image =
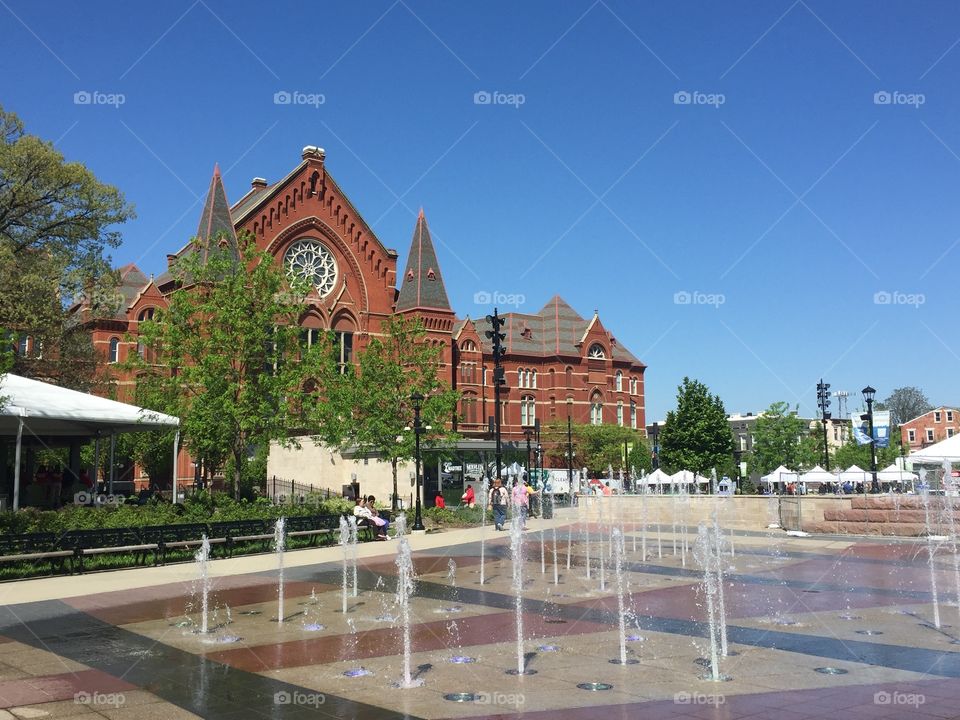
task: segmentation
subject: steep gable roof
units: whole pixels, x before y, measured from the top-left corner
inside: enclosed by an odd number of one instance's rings
[[[438,261],[424,214],[421,208],[416,223],[401,287],[397,300],[396,311],[401,312],[416,309],[431,309],[452,312],[441,273]]]
[[[213,253],[221,252],[221,248],[232,254],[235,258],[239,258],[238,243],[229,205],[218,165],[215,165],[214,172],[201,216],[196,236],[200,246],[200,252],[204,261]]]

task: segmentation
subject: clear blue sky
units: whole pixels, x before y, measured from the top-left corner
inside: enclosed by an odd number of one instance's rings
[[[524,295],[523,311],[535,311],[558,292],[585,316],[597,308],[607,328],[648,365],[647,419],[662,419],[684,374],[699,378],[721,396],[729,412],[756,411],[783,399],[813,414],[819,377],[852,392],[872,383],[881,398],[898,385],[920,385],[936,404],[960,404],[956,274],[960,256],[960,86],[960,9],[954,2],[626,2],[622,0],[465,3],[409,0],[346,3],[173,1],[158,3],[0,1],[2,102],[39,134],[122,190],[138,211],[113,259],[156,273],[195,230],[214,162],[220,162],[231,201],[244,193],[255,175],[274,181],[296,164],[304,144],[326,148],[328,167],[384,242],[405,256],[419,206],[426,208],[452,303],[460,315],[486,313],[473,299],[478,290]],[[75,92],[123,94],[120,106],[74,103]],[[280,91],[323,95],[323,104],[274,104]],[[482,91],[524,96],[522,104],[474,103]]]

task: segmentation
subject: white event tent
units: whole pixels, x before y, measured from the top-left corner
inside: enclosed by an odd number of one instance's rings
[[[809,471],[800,475],[799,480],[806,484],[821,484],[827,482],[832,482],[837,478],[834,474],[826,471],[821,466],[817,465]]]
[[[669,485],[672,483],[671,476],[667,474],[661,469],[658,468],[644,478],[644,480],[648,486],[653,485],[660,486],[665,485]]]
[[[849,481],[850,482],[855,483],[859,482],[866,483],[872,482],[872,474],[868,471],[866,471],[854,464],[850,467],[839,474],[839,480],[841,483]]]
[[[915,464],[928,465],[941,465],[946,461],[953,463],[960,463],[960,435],[955,435],[951,437],[910,454],[907,459]]]
[[[798,479],[798,473],[788,469],[782,465],[767,475],[761,477],[761,482],[770,484],[779,483],[785,483],[796,482]]]
[[[24,431],[38,438],[111,436],[111,442],[116,434],[149,431],[179,426],[179,418],[119,402],[8,373],[0,378],[0,436],[16,437],[13,509],[19,508],[21,446]],[[174,441],[174,468],[178,452],[179,429]],[[174,472],[173,497],[175,503],[178,496]]]
[[[688,470],[681,470],[669,477],[674,485],[681,485],[708,484],[710,483],[710,479]]]
[[[909,471],[901,470],[895,463],[877,472],[878,481],[893,483],[913,482],[918,479],[918,475]]]

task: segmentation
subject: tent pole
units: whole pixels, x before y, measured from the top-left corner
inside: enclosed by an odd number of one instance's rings
[[[109,461],[110,463],[108,487],[108,494],[112,495],[114,490],[115,468],[115,433],[111,433],[110,438],[110,450]]]
[[[99,478],[100,456],[100,434],[98,430],[95,440],[95,451],[93,472],[94,492],[96,495],[99,490]]]
[[[172,490],[173,494],[172,503],[177,504],[178,502],[177,471],[177,463],[179,451],[179,447],[180,433],[178,428],[175,434],[173,450]]]
[[[22,435],[24,423],[21,416],[19,419],[15,453],[14,485],[13,504],[13,510],[17,511],[19,507],[20,479],[20,473]]]

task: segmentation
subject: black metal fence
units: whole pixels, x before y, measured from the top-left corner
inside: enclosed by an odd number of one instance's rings
[[[303,503],[307,497],[319,497],[324,500],[343,497],[342,493],[328,488],[323,488],[273,476],[267,479],[264,494],[276,503]]]

